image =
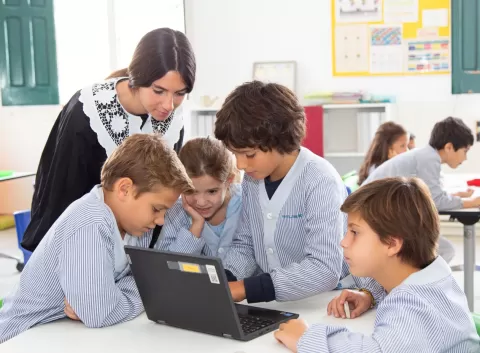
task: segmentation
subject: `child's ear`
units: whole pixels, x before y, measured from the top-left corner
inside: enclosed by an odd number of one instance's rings
[[[392,238],[389,240],[388,250],[387,251],[388,256],[392,257],[397,255],[401,250],[403,245],[403,239],[398,238],[394,237],[390,237]]]
[[[444,149],[446,151],[452,151],[454,150],[453,145],[451,142],[447,142],[449,143],[445,144]]]
[[[116,193],[120,200],[125,200],[129,197],[133,196],[134,187],[133,182],[130,178],[119,178],[115,184]]]

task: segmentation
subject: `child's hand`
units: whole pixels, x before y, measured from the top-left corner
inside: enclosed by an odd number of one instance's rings
[[[64,311],[67,316],[68,317],[73,320],[80,321],[80,319],[76,314],[73,309],[69,304],[65,297],[64,302],[65,307]]]
[[[235,302],[240,302],[246,299],[246,294],[245,290],[244,283],[243,281],[235,281],[233,282],[229,282],[229,286],[234,303]]]
[[[297,352],[297,348],[298,342],[303,335],[308,329],[307,324],[302,320],[298,319],[294,319],[280,325],[279,330],[274,333],[275,338],[293,352]]]
[[[371,297],[366,293],[353,290],[343,290],[341,294],[333,299],[331,301],[328,305],[327,310],[328,315],[332,314],[337,318],[346,318],[346,315],[344,305],[346,301],[349,305],[350,313],[350,318],[352,319],[357,317],[368,310],[371,307],[372,303]]]
[[[466,189],[468,190],[464,192],[459,192],[453,195],[458,196],[462,198],[469,198],[473,195],[474,191],[473,189],[469,188],[470,189]]]
[[[185,211],[189,214],[192,219],[192,225],[190,229],[190,231],[195,237],[200,238],[202,231],[204,226],[205,220],[193,207],[189,205],[184,196],[182,196],[182,205]]]

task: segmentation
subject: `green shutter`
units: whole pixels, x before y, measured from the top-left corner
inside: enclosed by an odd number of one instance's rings
[[[22,105],[36,105],[59,104],[55,38],[53,8],[53,0],[0,0],[0,79],[3,106]]]
[[[473,93],[480,93],[480,1],[476,0],[452,0],[452,64],[452,94]]]

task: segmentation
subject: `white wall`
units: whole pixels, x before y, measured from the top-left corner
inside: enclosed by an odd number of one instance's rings
[[[326,90],[365,90],[380,94],[396,94],[398,102],[397,114],[400,122],[417,135],[419,144],[426,143],[432,126],[437,121],[449,115],[461,116],[473,129],[475,120],[480,118],[480,100],[478,95],[453,97],[450,93],[450,76],[350,78],[333,78],[331,72],[331,45],[330,0],[249,0],[235,1],[213,0],[185,0],[187,34],[193,43],[197,58],[197,81],[191,100],[196,101],[200,95],[217,95],[225,97],[235,86],[251,79],[253,61],[273,60],[296,60],[298,67],[297,89],[300,97],[309,91]],[[86,0],[77,3],[55,0],[55,11],[60,100],[64,104],[76,90],[108,75],[111,70],[110,53],[112,46],[116,47],[118,67],[124,66],[130,48],[147,29],[163,26],[181,26],[168,12],[175,8],[171,0],[142,0],[141,4],[126,11],[122,0],[117,8],[117,14],[128,14],[129,18],[114,22],[118,35],[113,39],[108,35],[107,0]],[[35,171],[46,140],[61,107],[0,107],[0,169],[12,169],[24,171]],[[0,183],[0,213],[31,207],[31,179]],[[475,162],[480,158],[480,150],[476,145],[469,154],[470,161],[459,168],[456,172],[479,173],[480,169]]]
[[[165,26],[184,31],[182,0],[138,0],[134,7],[130,1],[120,0],[85,0],[78,2],[54,0],[54,9],[60,103],[65,104],[76,91],[87,85],[103,79],[116,69],[126,66],[140,37],[151,29]],[[61,109],[59,106],[4,107],[0,106],[0,169],[23,171],[36,171],[41,154],[51,129]],[[0,214],[30,208],[33,191],[32,185],[34,177],[0,183]],[[112,61],[111,54],[116,55]],[[110,26],[114,27],[113,33]]]
[[[218,95],[224,97],[236,86],[251,79],[253,61],[264,61],[295,60],[297,64],[297,93],[301,98],[306,92],[325,90],[366,90],[372,93],[387,95],[396,95],[398,104],[396,115],[400,123],[416,134],[420,145],[427,143],[431,129],[435,122],[451,115],[464,119],[474,131],[475,121],[480,119],[480,100],[478,95],[462,96],[451,96],[450,91],[450,75],[387,77],[340,78],[332,76],[331,39],[331,9],[329,0],[245,0],[239,1],[205,0],[200,1],[186,0],[187,34],[192,41],[197,57],[197,79],[192,99],[198,101],[198,97],[204,95]],[[470,160],[455,171],[463,173],[480,173],[480,168],[477,162],[480,158],[480,150],[476,144],[469,154]],[[446,168],[445,172],[454,172]]]

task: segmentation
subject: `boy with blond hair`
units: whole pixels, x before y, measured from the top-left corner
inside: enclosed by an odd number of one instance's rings
[[[4,305],[0,311],[0,344],[36,325],[68,317],[83,322],[86,326],[95,328],[108,326],[133,319],[143,311],[143,306],[124,251],[124,244],[148,247],[154,226],[163,224],[165,211],[175,203],[181,193],[193,191],[193,186],[175,152],[158,136],[146,134],[136,134],[126,139],[105,162],[101,174],[101,185],[96,185],[90,192],[71,204],[53,225],[42,240],[23,271],[18,288],[4,300]]]

